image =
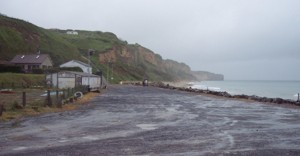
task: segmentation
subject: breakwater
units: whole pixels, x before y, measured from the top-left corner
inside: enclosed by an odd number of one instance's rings
[[[237,95],[232,95],[225,91],[214,91],[206,89],[196,89],[189,87],[176,87],[165,83],[159,82],[149,82],[148,85],[149,86],[157,87],[167,89],[183,91],[196,93],[203,94],[212,95],[220,97],[231,98],[236,99],[240,99],[253,101],[266,103],[283,104],[287,104],[300,106],[300,101],[296,100],[298,101],[293,100],[280,98],[276,98],[262,97],[254,95],[247,95],[243,94]],[[129,84],[141,86],[143,85],[143,83],[138,81],[129,81],[125,83],[122,84]]]

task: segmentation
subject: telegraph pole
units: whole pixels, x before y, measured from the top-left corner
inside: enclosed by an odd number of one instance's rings
[[[90,49],[88,52],[88,63],[89,67],[88,70],[88,74],[90,74]],[[90,87],[90,75],[88,75],[88,87]]]
[[[107,83],[109,83],[109,70],[110,60],[108,60],[107,71]]]
[[[92,72],[91,63],[90,56],[93,54],[94,50],[93,49],[89,49],[88,52],[88,66],[89,64],[88,72],[89,76],[88,74],[88,86],[90,89],[90,75]]]
[[[115,79],[113,77],[113,63],[111,63],[111,80]]]

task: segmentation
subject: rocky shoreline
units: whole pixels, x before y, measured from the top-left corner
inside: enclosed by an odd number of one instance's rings
[[[212,95],[220,97],[231,98],[236,99],[240,99],[253,101],[266,103],[283,104],[287,104],[291,105],[300,106],[300,101],[296,101],[288,99],[277,98],[259,97],[261,96],[251,95],[247,95],[243,94],[239,95],[232,95],[225,91],[226,92],[212,91],[211,90],[195,89],[190,87],[189,88],[187,84],[186,87],[182,87],[182,85],[180,85],[180,87],[175,86],[168,83],[158,82],[151,82],[147,85],[150,86],[168,89],[175,90],[190,92],[202,94]],[[139,82],[135,82],[130,84],[137,85],[141,85],[143,84]]]

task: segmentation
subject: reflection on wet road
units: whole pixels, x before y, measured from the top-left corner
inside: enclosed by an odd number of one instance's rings
[[[97,97],[82,109],[63,113],[54,113],[32,118],[26,118],[16,121],[0,123],[0,155],[125,155],[230,155],[234,154],[241,155],[300,155],[300,109],[279,107],[278,106],[256,103],[250,103],[228,99],[218,99],[189,93],[150,87],[120,86],[112,86],[103,94]]]

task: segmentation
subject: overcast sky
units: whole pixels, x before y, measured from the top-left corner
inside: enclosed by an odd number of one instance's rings
[[[188,64],[192,70],[204,70],[224,74],[227,80],[237,80],[241,79],[252,80],[300,80],[300,0],[295,0],[0,0],[0,12],[9,16],[22,19],[44,28],[72,29],[106,31],[115,33],[118,37],[131,43],[138,43],[161,55],[165,59],[171,59]]]

